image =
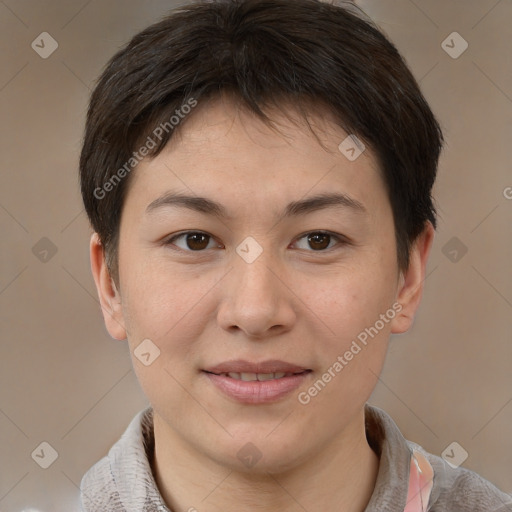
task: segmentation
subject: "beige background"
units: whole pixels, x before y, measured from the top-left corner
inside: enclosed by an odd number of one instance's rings
[[[2,253],[0,280],[1,336],[0,381],[0,512],[68,512],[77,510],[78,485],[84,472],[104,454],[146,402],[135,379],[125,344],[111,340],[104,327],[89,267],[88,254],[89,227],[78,195],[77,164],[86,106],[92,84],[109,57],[135,33],[163,15],[175,2],[159,0],[69,0],[65,1],[5,0],[0,1],[0,164],[1,171],[0,218]],[[512,106],[512,67],[510,57],[512,34],[512,2],[508,0],[363,0],[358,3],[377,21],[404,54],[446,132],[447,146],[442,158],[436,193],[441,219],[430,263],[423,304],[411,333],[393,338],[386,366],[371,401],[390,412],[406,436],[438,455],[455,440],[470,454],[464,464],[512,494],[512,268],[512,199],[511,146]],[[467,50],[455,60],[444,51],[441,43],[455,30],[470,44]],[[44,440],[58,452],[58,459],[45,471],[30,456]],[[58,49],[45,60],[30,45],[45,30],[58,42]],[[41,261],[41,251],[50,248],[46,236],[58,250]],[[457,51],[461,41],[448,42]]]

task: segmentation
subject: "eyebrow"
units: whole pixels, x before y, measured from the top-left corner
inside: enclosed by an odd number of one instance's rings
[[[362,203],[355,199],[343,193],[323,193],[317,195],[289,203],[279,217],[279,219],[303,215],[328,208],[333,207],[339,207],[349,209],[357,213],[366,213],[366,209]],[[146,213],[150,214],[159,209],[169,207],[174,207],[185,208],[202,213],[225,219],[231,218],[224,206],[216,201],[204,197],[187,195],[182,193],[169,191],[150,203],[146,209]]]

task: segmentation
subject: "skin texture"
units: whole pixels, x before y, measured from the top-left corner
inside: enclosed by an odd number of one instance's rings
[[[375,158],[369,148],[351,163],[337,148],[347,136],[324,111],[314,110],[309,121],[325,149],[297,115],[295,123],[275,110],[270,116],[279,126],[279,134],[225,96],[198,106],[158,157],[141,162],[133,175],[122,213],[119,248],[119,288],[110,279],[97,234],[93,234],[90,247],[92,267],[108,331],[114,339],[128,339],[135,372],[155,411],[155,478],[166,503],[177,512],[194,508],[201,512],[330,510],[363,511],[371,495],[378,468],[378,459],[367,443],[364,427],[364,405],[373,390],[384,361],[390,333],[404,333],[410,326],[421,297],[426,264],[434,232],[429,222],[412,248],[410,265],[405,273],[398,270],[392,211]],[[302,387],[274,403],[253,405],[239,403],[223,395],[200,370],[234,358],[256,362],[277,358],[312,370]],[[298,402],[297,393],[308,389],[351,345],[352,341],[398,301],[402,309],[306,406]],[[148,205],[169,190],[210,198],[222,204],[230,215],[223,219],[172,205],[145,213]],[[279,215],[289,203],[323,193],[344,193],[365,206],[363,211],[337,206],[279,220]],[[166,246],[165,241],[187,229],[212,235],[204,251],[191,251],[183,237]],[[160,350],[160,355],[149,367],[142,364],[132,353],[148,337]],[[236,253],[237,246],[250,235],[264,250],[250,265]],[[257,448],[262,458],[250,469],[236,455],[249,441]],[[339,235],[330,239],[326,250],[308,242],[307,235],[321,230]]]

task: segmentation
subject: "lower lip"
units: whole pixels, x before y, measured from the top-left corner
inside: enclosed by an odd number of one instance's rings
[[[244,381],[231,378],[226,376],[203,372],[218,389],[228,396],[242,403],[251,404],[262,404],[276,401],[287,395],[299,387],[305,380],[311,372],[306,372],[276,379],[265,381]]]

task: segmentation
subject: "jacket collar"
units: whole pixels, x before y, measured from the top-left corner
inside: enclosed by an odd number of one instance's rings
[[[153,420],[153,411],[150,407],[141,411],[135,416],[122,436],[112,447],[107,456],[90,469],[83,478],[81,486],[83,504],[85,512],[101,509],[112,511],[122,510],[128,512],[169,512],[159,492],[152,473],[151,465],[154,449]],[[413,445],[405,440],[395,423],[382,409],[366,404],[365,409],[366,434],[369,444],[379,457],[380,461],[375,488],[365,512],[379,512],[383,510],[404,510],[407,499],[409,472]]]

